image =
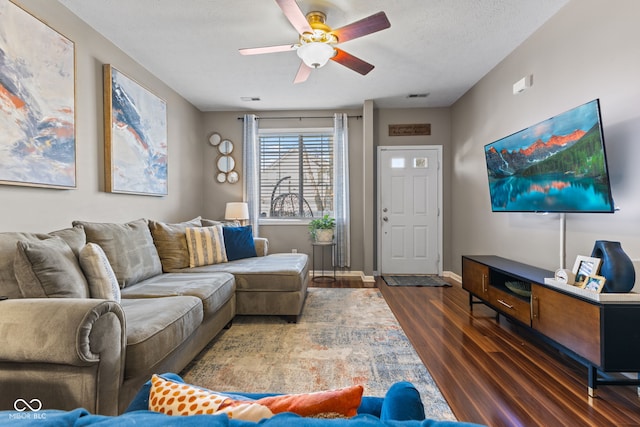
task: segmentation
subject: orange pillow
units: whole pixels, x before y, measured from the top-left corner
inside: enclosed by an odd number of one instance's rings
[[[267,397],[254,401],[267,407],[275,414],[283,412],[292,412],[302,416],[313,416],[328,413],[337,413],[344,416],[349,417],[355,416],[360,405],[363,393],[363,385],[358,385],[350,387],[334,390],[302,394],[293,394]]]
[[[149,410],[173,415],[219,414],[226,413],[231,418],[249,421],[258,421],[264,418],[269,418],[275,414],[283,412],[292,412],[302,416],[315,416],[325,414],[337,414],[347,417],[355,416],[363,394],[363,387],[359,385],[336,390],[302,394],[295,394],[267,397],[257,400],[235,400],[230,397],[186,384],[172,381],[153,375],[149,399]]]

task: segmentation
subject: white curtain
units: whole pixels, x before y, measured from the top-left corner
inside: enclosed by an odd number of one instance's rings
[[[336,259],[334,260],[336,267],[350,267],[350,223],[349,190],[348,123],[348,115],[336,113],[334,116],[334,195],[336,227],[335,231],[336,251]]]
[[[243,120],[243,159],[244,191],[243,200],[248,203],[249,215],[248,224],[252,226],[254,236],[259,236],[259,193],[259,149],[258,126],[258,119],[256,115],[252,114],[245,114]]]

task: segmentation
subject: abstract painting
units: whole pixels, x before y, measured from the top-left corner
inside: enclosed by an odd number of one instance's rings
[[[168,194],[167,108],[165,101],[156,96],[109,64],[104,64],[104,105],[105,157],[105,188],[107,192],[162,196]]]
[[[75,91],[75,52],[74,43],[41,21],[11,2],[1,1],[0,6],[0,184],[61,188],[76,188]]]

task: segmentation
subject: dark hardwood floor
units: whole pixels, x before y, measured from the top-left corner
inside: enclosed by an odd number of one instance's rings
[[[495,312],[484,305],[475,305],[472,313],[469,309],[468,294],[458,284],[452,281],[453,286],[446,288],[406,287],[389,287],[380,277],[373,286],[378,287],[458,419],[493,426],[640,426],[640,400],[635,387],[599,386],[597,398],[589,398],[587,394],[587,368],[538,339],[525,329],[513,324],[502,316],[496,321]],[[314,283],[311,286],[340,287],[372,287],[356,279],[341,279],[332,284]]]

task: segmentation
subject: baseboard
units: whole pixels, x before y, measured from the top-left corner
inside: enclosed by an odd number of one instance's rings
[[[462,280],[461,276],[453,272],[449,271],[444,271],[443,273],[443,277],[449,278],[456,282],[457,285],[460,286],[462,285]]]

